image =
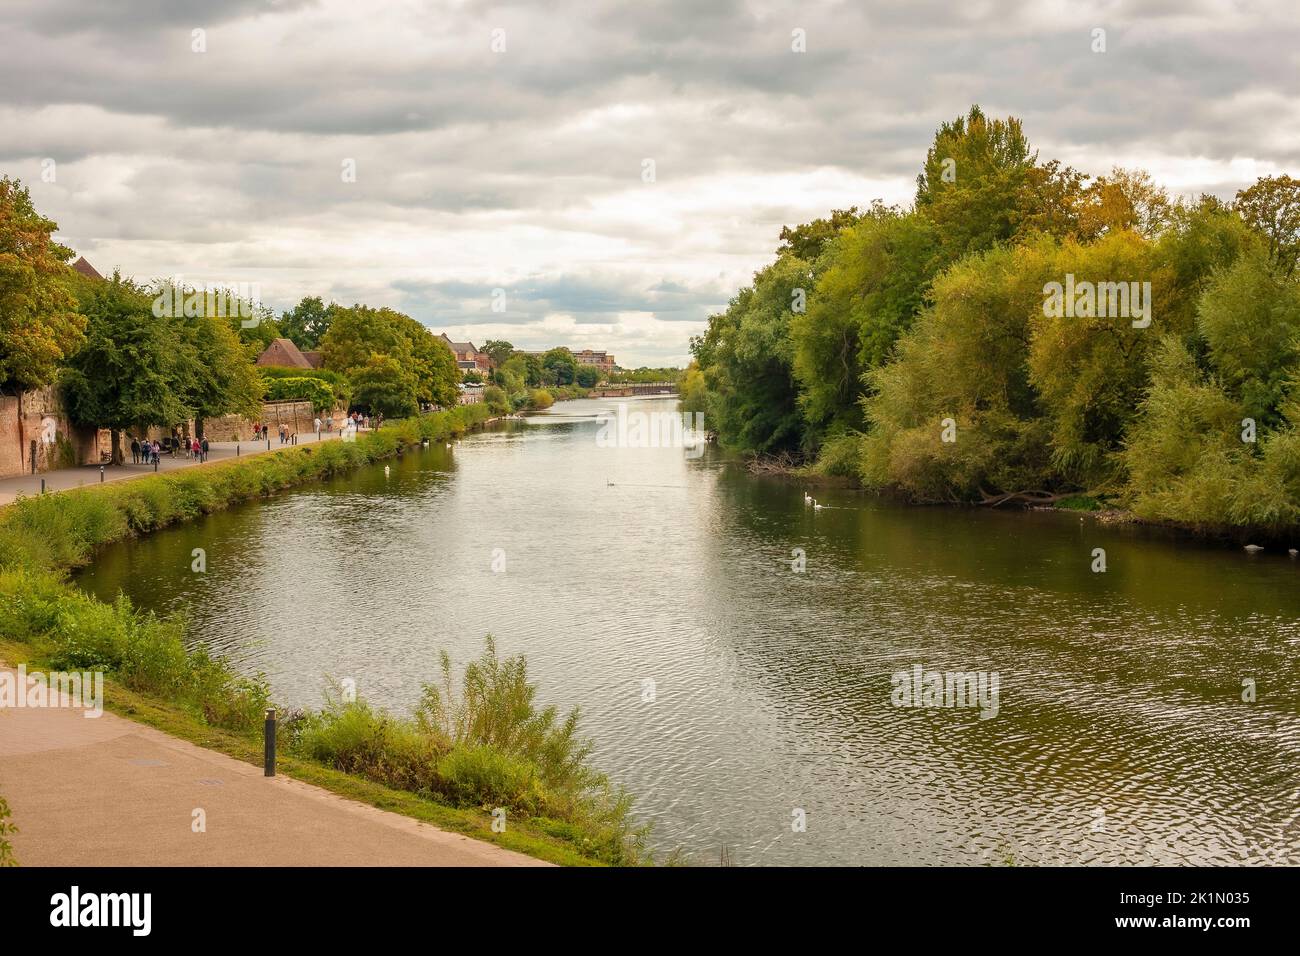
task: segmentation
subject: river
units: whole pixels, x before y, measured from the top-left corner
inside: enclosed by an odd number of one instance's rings
[[[1300,863],[1300,563],[1283,553],[1248,554],[1067,514],[907,507],[848,490],[821,490],[822,511],[807,506],[796,483],[752,476],[717,450],[601,447],[597,415],[620,400],[567,401],[523,422],[511,422],[380,465],[107,549],[77,580],[105,600],[122,591],[141,607],[188,615],[193,634],[250,671],[265,671],[282,705],[317,706],[328,675],[355,680],[359,695],[394,711],[408,710],[446,647],[457,666],[478,655],[489,632],[503,655],[526,654],[542,702],[581,707],[598,766],[635,795],[637,816],[654,824],[652,845],[699,863],[874,865]],[[936,671],[998,675],[997,707],[901,706],[893,674]],[[672,412],[675,399],[633,399],[631,410]],[[191,572],[193,548],[206,550],[207,573]],[[1096,548],[1105,549],[1106,571],[1094,572]]]

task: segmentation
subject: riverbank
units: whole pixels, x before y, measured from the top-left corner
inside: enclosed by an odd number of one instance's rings
[[[1068,492],[1055,495],[1039,494],[997,496],[985,502],[912,502],[903,495],[874,491],[855,478],[835,470],[828,471],[824,462],[801,463],[789,456],[750,456],[745,459],[745,468],[753,475],[797,484],[807,489],[825,488],[845,489],[915,507],[954,507],[964,509],[995,509],[1008,511],[1072,513],[1103,526],[1130,525],[1190,540],[1238,547],[1253,544],[1284,552],[1300,547],[1300,529],[1269,529],[1241,526],[1185,523],[1147,518],[1130,509],[1118,506],[1112,497],[1095,497],[1083,492]]]
[[[393,456],[423,443],[454,437],[491,420],[489,409],[478,404],[392,424],[354,442],[336,442],[108,485],[25,499],[0,510],[0,635],[14,664],[14,648],[25,648],[30,660],[48,670],[103,669],[113,675],[111,701],[134,694],[127,717],[146,711],[160,716],[167,730],[207,746],[216,733],[239,759],[259,759],[261,714],[271,702],[265,678],[241,676],[201,647],[187,651],[180,623],[137,612],[124,598],[105,605],[66,582],[67,571],[89,561],[98,547]],[[603,779],[577,760],[570,777],[550,772],[529,754],[515,754],[430,732],[418,737],[407,728],[357,699],[323,711],[290,714],[292,732],[284,734],[285,771],[337,791],[361,789],[365,800],[421,818],[432,814],[451,827],[557,862],[631,862],[637,858],[637,841],[626,819],[626,798],[603,787]],[[510,828],[499,834],[483,808],[510,807]],[[409,774],[393,776],[391,757],[406,761]],[[314,747],[315,760],[293,747]],[[581,741],[568,729],[572,744],[581,750]],[[554,744],[556,738],[543,736],[537,743]]]

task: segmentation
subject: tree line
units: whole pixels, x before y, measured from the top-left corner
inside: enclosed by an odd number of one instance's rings
[[[1095,178],[1037,155],[1016,118],[994,119],[973,106],[969,113],[940,126],[924,160],[912,205],[855,207],[782,231],[776,255],[692,343],[693,362],[681,385],[687,410],[702,412],[722,443],[749,454],[790,457],[820,474],[851,477],[867,487],[921,502],[1001,503],[1074,499],[1128,508],[1142,518],[1214,530],[1248,527],[1277,531],[1300,523],[1300,299],[1295,267],[1300,254],[1300,182],[1286,175],[1262,178],[1228,203],[1209,195],[1174,199],[1143,171],[1117,168]]]

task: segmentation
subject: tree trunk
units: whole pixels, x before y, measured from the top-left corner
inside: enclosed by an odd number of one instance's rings
[[[115,428],[110,430],[111,436],[111,463],[114,465],[123,465],[123,455],[121,438],[121,434],[119,430]]]
[[[204,420],[200,417],[194,417],[194,425],[195,437],[201,441],[204,435]]]

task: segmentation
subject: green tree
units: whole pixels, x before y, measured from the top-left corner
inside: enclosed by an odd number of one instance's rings
[[[864,425],[860,403],[863,375],[887,360],[899,335],[910,328],[929,283],[935,243],[931,226],[925,218],[878,205],[827,245],[820,261],[821,271],[807,297],[806,311],[793,313],[789,329],[794,349],[794,371],[800,387],[800,405],[816,442],[828,431],[860,428]]]
[[[576,383],[583,388],[590,388],[595,386],[602,380],[604,373],[599,367],[590,365],[579,365],[577,368],[576,379]]]
[[[981,501],[1050,491],[1049,435],[1028,376],[1030,317],[1042,308],[1045,267],[1040,252],[1000,246],[962,261],[934,280],[933,305],[922,312],[913,328],[899,340],[896,360],[868,373],[865,412],[871,428],[861,445],[862,478],[871,487],[896,490],[918,501]]]
[[[917,181],[916,210],[933,222],[939,247],[940,269],[970,253],[979,252],[1012,238],[1026,212],[1022,207],[1024,193],[1033,185],[1029,176],[1038,155],[1031,150],[1019,120],[1011,116],[1003,120],[987,118],[976,104],[967,115],[941,124]]]
[[[177,365],[186,359],[177,347],[179,331],[171,318],[160,319],[152,313],[152,298],[145,290],[115,273],[110,280],[94,284],[79,305],[87,318],[85,343],[68,361],[61,378],[71,418],[81,424],[112,429],[112,461],[119,465],[123,460],[120,431],[132,427],[170,427],[189,418],[192,410],[184,404],[176,383],[182,379]]]
[[[1197,328],[1207,343],[1209,361],[1219,383],[1233,399],[1240,403],[1245,414],[1255,419],[1261,425],[1276,426],[1281,423],[1283,402],[1300,358],[1300,289],[1294,281],[1284,277],[1274,259],[1262,249],[1239,257],[1236,262],[1217,273],[1202,295],[1197,312]]]
[[[0,390],[15,391],[45,387],[56,379],[59,365],[83,344],[86,318],[77,311],[77,302],[69,289],[70,271],[66,265],[73,252],[50,238],[58,225],[40,215],[34,208],[28,191],[19,181],[0,177]]]
[[[364,365],[352,370],[350,377],[356,404],[372,414],[377,413],[391,418],[415,415],[419,411],[415,396],[417,385],[414,375],[391,356],[373,354]]]
[[[514,347],[510,342],[503,340],[488,340],[481,349],[489,358],[494,369],[498,368],[506,362],[514,352]]]
[[[806,262],[786,255],[756,274],[753,285],[739,291],[724,312],[711,316],[705,333],[691,340],[691,350],[708,386],[706,417],[721,442],[744,452],[766,454],[798,451],[801,438],[801,418],[797,403],[797,389],[793,374],[793,350],[789,333],[794,289],[808,287],[809,268]]]
[[[282,313],[278,326],[281,335],[290,339],[302,350],[308,351],[317,349],[331,322],[334,305],[326,306],[320,297],[304,297],[293,309]]]
[[[549,384],[562,385],[570,385],[574,383],[578,369],[578,365],[570,350],[563,347],[558,347],[548,351],[542,358],[542,365]]]
[[[862,217],[855,205],[846,210],[833,210],[830,216],[792,227],[788,226],[783,227],[779,237],[781,242],[776,251],[778,257],[789,255],[809,263],[815,263],[828,242],[845,230],[855,225]]]
[[[180,347],[177,351],[174,364],[177,376],[175,387],[179,400],[190,412],[194,420],[196,434],[203,436],[205,419],[232,413],[253,418],[260,413],[265,384],[246,353],[237,335],[225,319],[211,314],[197,317],[172,320],[171,324]]]

